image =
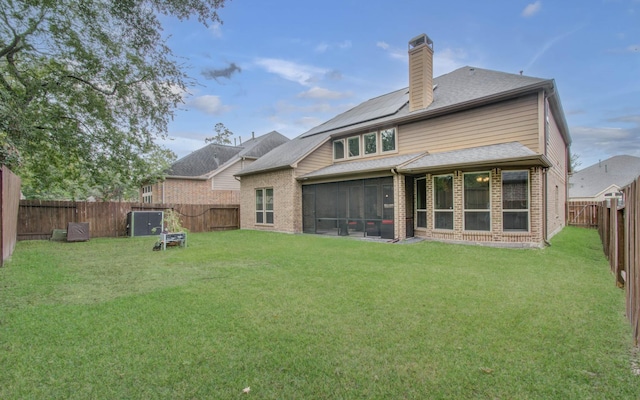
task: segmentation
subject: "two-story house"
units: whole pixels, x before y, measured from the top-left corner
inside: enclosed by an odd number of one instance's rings
[[[275,130],[264,135],[251,138],[238,146],[234,146],[211,143],[176,161],[166,173],[165,179],[157,183],[143,186],[140,191],[141,200],[145,203],[202,204],[239,204],[240,198],[240,183],[233,175],[275,148],[290,140]]]
[[[470,67],[464,67],[433,79],[433,42],[424,34],[409,41],[409,87],[371,99],[314,128],[270,152],[237,174],[241,181],[241,228],[297,233],[373,236],[401,240],[413,236],[434,240],[519,246],[539,246],[564,227],[568,177],[570,136],[554,80],[537,78]]]

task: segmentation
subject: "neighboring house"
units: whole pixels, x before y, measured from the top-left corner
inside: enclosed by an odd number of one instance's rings
[[[263,135],[254,137],[238,146],[231,146],[216,144],[209,144],[176,161],[167,172],[165,180],[151,185],[145,185],[141,190],[141,196],[142,202],[149,203],[219,204],[240,204],[240,183],[233,175],[248,166],[263,155],[290,140],[276,131]]]
[[[624,187],[636,179],[640,174],[640,158],[627,155],[618,155],[602,161],[574,173],[569,177],[569,201],[576,201],[597,202],[616,197],[621,195],[620,189]]]
[[[435,240],[521,246],[539,246],[565,226],[570,136],[554,81],[470,67],[464,67],[433,79],[433,43],[424,33],[409,42],[409,87],[364,102],[277,148],[236,174],[241,180],[241,228],[301,233],[371,236],[401,240],[413,236]]]

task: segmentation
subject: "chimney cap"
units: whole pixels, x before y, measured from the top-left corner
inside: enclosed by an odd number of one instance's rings
[[[423,33],[411,39],[408,44],[410,50],[414,49],[423,45],[428,45],[432,50],[433,48],[433,42],[427,35]]]

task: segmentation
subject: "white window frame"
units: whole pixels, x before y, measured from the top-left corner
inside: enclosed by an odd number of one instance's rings
[[[397,128],[395,127],[390,127],[392,128],[388,128],[379,130],[379,134],[380,152],[382,154],[394,153],[398,152],[398,135]],[[394,135],[394,148],[391,150],[384,150],[384,143],[383,136],[384,132],[388,132],[386,131],[393,131]]]
[[[153,199],[153,190],[152,185],[144,185],[142,189],[142,202],[144,203],[151,204]]]
[[[453,174],[444,174],[440,175],[436,175],[432,177],[433,189],[432,187],[433,197],[433,229],[449,231],[454,229],[455,225],[454,205],[455,203],[455,192],[454,188],[455,182]],[[443,177],[451,177],[453,195],[454,197],[453,201],[452,208],[448,209],[440,209],[436,208],[436,190],[437,188],[435,183],[437,178],[441,178]],[[436,213],[451,213],[453,223],[451,228],[436,227]]]
[[[264,188],[255,188],[255,204],[256,210],[255,223],[259,225],[274,225],[274,192],[272,187],[266,187]],[[258,208],[257,199],[259,193],[261,193],[262,199],[261,209]],[[267,191],[271,191],[271,201],[270,204],[267,200]],[[268,222],[270,215],[271,222]]]
[[[336,161],[341,161],[346,159],[347,151],[345,144],[345,139],[340,139],[338,140],[334,140],[332,144],[332,152],[333,160]],[[342,143],[343,152],[342,157],[338,158],[337,156],[336,158],[336,146],[338,143]]]
[[[359,136],[353,136],[346,139],[346,146],[345,150],[347,158],[351,159],[355,158],[359,158],[362,157],[361,135],[357,135]],[[358,154],[352,156],[351,153],[350,148],[352,139],[353,140],[357,140],[358,142]]]
[[[379,152],[379,139],[377,130],[372,132],[366,133],[362,135],[363,137],[362,144],[363,148],[363,152],[362,153],[364,157],[368,156],[372,156],[378,154]],[[367,149],[366,144],[366,137],[368,137],[369,136],[373,136],[375,144],[375,151],[373,152],[367,153],[366,150]]]
[[[463,173],[462,190],[463,199],[462,203],[463,213],[463,227],[464,231],[473,232],[491,232],[492,228],[492,219],[491,215],[492,209],[492,180],[491,171],[475,171],[473,172]],[[478,175],[481,174],[487,174],[488,178],[488,186],[489,194],[488,192],[489,203],[487,209],[467,209],[465,205],[466,203],[466,194],[465,177],[468,175]],[[489,225],[487,230],[473,230],[467,229],[466,224],[466,216],[468,212],[471,213],[488,213],[489,217]]]
[[[428,205],[427,186],[428,188],[426,176],[423,177],[415,178],[415,227],[419,229],[426,229],[428,226]],[[421,194],[424,196],[424,201],[425,209],[418,208],[418,198],[419,194],[418,187],[418,181],[424,181],[424,193]],[[424,213],[425,218],[425,222],[424,226],[418,226],[419,221],[418,217],[419,213]]]
[[[502,218],[503,224],[502,228],[503,232],[530,232],[531,222],[531,215],[530,211],[531,205],[531,193],[530,181],[531,177],[528,170],[509,170],[502,172],[501,182],[501,186],[502,194],[501,192],[502,212]],[[504,175],[512,172],[525,172],[527,175],[527,182],[526,186],[527,194],[527,209],[504,209]],[[504,229],[504,222],[505,220],[504,215],[507,211],[513,213],[513,212],[524,213],[526,212],[527,216],[527,229]]]

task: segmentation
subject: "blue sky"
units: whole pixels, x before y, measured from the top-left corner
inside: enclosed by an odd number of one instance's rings
[[[640,155],[640,0],[596,0],[568,1],[532,0],[435,2],[425,1],[355,1],[231,0],[219,12],[224,23],[205,27],[193,21],[164,20],[168,43],[196,84],[185,97],[185,102],[170,125],[170,140],[161,142],[181,157],[205,145],[204,139],[214,135],[214,125],[220,122],[243,140],[275,130],[292,138],[366,100],[408,86],[407,42],[424,32],[434,41],[434,76],[440,75],[466,65],[538,77],[555,79],[573,140],[572,151],[580,156],[580,169],[617,154]]]

